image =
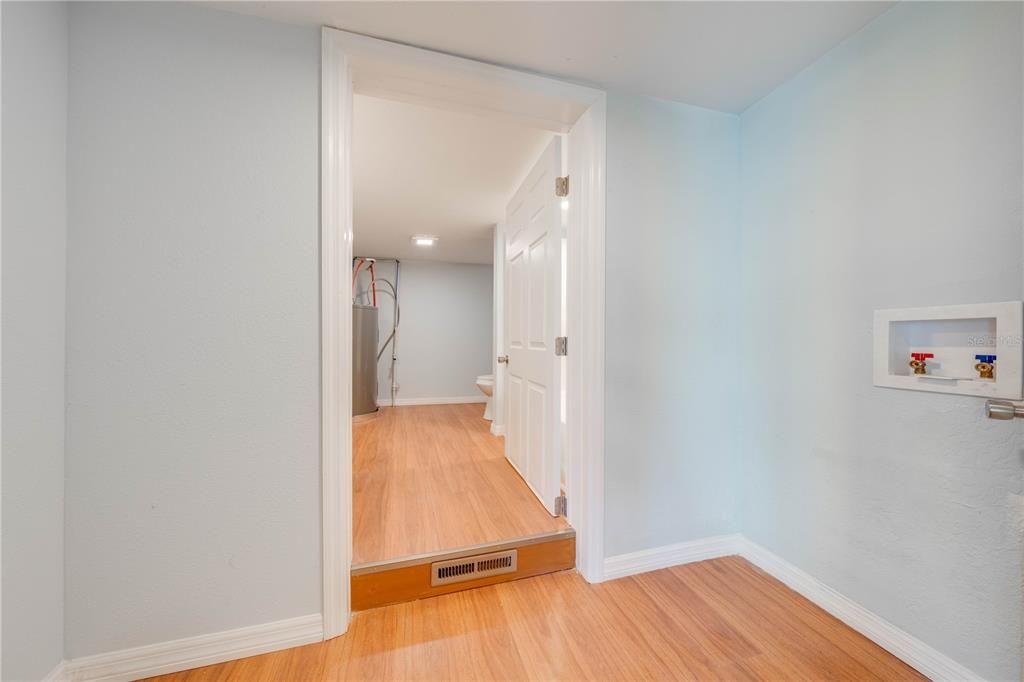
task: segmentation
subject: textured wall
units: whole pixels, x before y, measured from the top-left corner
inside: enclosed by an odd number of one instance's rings
[[[2,451],[3,455],[2,676],[4,680],[33,680],[45,677],[63,658],[64,594],[64,401],[66,198],[67,42],[67,7],[62,3],[1,3],[3,56],[2,261]]]
[[[605,549],[608,556],[735,531],[735,468],[732,414],[722,408],[734,397],[733,355],[736,347],[735,284],[738,121],[735,116],[650,99],[610,94],[608,101],[607,145],[606,388],[606,468]]]
[[[76,657],[320,612],[319,363],[319,29],[289,26],[182,3],[74,3],[70,23],[69,229],[68,242],[67,655]]]
[[[1023,425],[985,420],[980,399],[872,387],[872,315],[873,309],[1021,299],[1022,293],[1022,39],[1020,3],[903,3],[742,115],[741,343],[742,467],[742,529],[750,538],[988,679],[1017,679],[1020,673]]]

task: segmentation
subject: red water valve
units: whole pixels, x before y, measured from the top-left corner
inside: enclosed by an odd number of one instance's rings
[[[912,360],[909,362],[909,366],[913,368],[913,374],[922,375],[926,374],[926,359],[934,358],[934,354],[930,353],[911,353]]]

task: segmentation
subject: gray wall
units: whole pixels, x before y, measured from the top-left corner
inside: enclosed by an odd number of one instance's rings
[[[485,398],[474,384],[477,376],[491,373],[492,353],[493,266],[426,261],[402,260],[399,290],[401,319],[400,323],[396,373],[400,388],[395,397],[401,399],[424,399],[470,397]],[[391,334],[393,320],[393,301],[389,295],[378,294],[380,344]],[[381,357],[378,372],[380,401],[390,401],[390,350]],[[394,263],[382,262],[376,266],[377,275],[394,282]],[[361,274],[358,289],[362,292],[368,285],[369,278]]]
[[[606,386],[606,468],[605,551],[608,556],[736,531],[734,420],[723,408],[734,396],[736,327],[733,311],[735,280],[738,123],[736,116],[649,99],[611,94],[608,100],[607,147]]]
[[[3,609],[2,674],[4,680],[38,680],[48,674],[63,658],[64,594],[64,419],[66,190],[67,42],[67,7],[62,3],[2,2],[3,110],[2,207],[2,435]]]
[[[70,11],[70,64],[67,394],[67,656],[75,657],[320,612],[319,489],[319,30],[273,23],[186,4],[75,4]]]
[[[743,418],[743,531],[752,539],[988,679],[1010,680],[1020,677],[1022,544],[1022,424],[986,421],[980,399],[872,387],[872,310],[879,308],[1012,300],[1022,297],[1022,41],[1020,4],[903,3],[742,115],[741,378],[740,404],[750,408]]]

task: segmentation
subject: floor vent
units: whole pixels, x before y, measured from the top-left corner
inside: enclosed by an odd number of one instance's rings
[[[473,556],[433,563],[431,567],[431,585],[436,586],[478,579],[490,576],[517,572],[517,549],[512,549],[504,551]]]

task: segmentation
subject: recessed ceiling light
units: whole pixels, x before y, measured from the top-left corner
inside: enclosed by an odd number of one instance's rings
[[[438,241],[438,237],[430,235],[415,235],[411,237],[411,241],[418,246],[432,246]]]

